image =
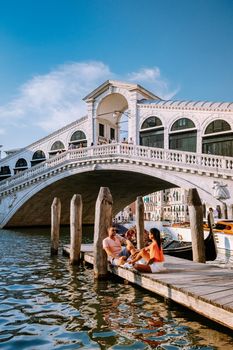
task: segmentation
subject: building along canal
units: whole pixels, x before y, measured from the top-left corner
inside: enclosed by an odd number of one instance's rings
[[[179,306],[171,303],[167,304],[160,298],[153,294],[119,280],[94,281],[92,268],[88,266],[73,267],[69,264],[69,260],[60,254],[56,257],[50,258],[50,229],[38,229],[0,230],[0,254],[1,258],[0,279],[0,349],[9,350],[64,349],[109,349],[113,350],[128,349],[145,349],[174,350],[178,349],[227,350],[233,349],[233,338],[230,332]],[[61,243],[69,243],[69,233],[67,228],[61,228]],[[83,240],[87,243],[91,242],[92,238],[90,234],[83,231]]]

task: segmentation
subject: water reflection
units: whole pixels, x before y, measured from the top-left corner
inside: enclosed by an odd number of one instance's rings
[[[201,323],[197,316],[193,321],[193,315],[177,307],[166,304],[151,294],[118,280],[100,281],[94,281],[92,269],[86,266],[75,267],[70,265],[68,259],[61,256],[50,258],[50,237],[48,231],[41,230],[27,230],[19,232],[0,230],[0,250],[1,258],[0,281],[0,348],[5,350],[20,349],[40,350],[57,349],[109,349],[113,350],[130,349],[200,349],[207,350],[232,348],[233,344],[232,338],[229,334],[209,328],[206,321]],[[66,231],[62,237],[62,241],[68,243],[68,236]]]

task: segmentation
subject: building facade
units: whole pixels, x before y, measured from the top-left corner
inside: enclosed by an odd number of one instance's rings
[[[144,197],[144,211],[146,220],[158,221],[181,222],[189,222],[189,215],[187,203],[187,197],[188,193],[187,190],[180,188],[173,188],[165,190],[156,192],[148,195]]]

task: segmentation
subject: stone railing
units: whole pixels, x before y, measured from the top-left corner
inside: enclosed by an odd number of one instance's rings
[[[212,173],[213,175],[232,176],[233,164],[233,158],[229,157],[223,157],[205,154],[200,154],[173,150],[169,150],[158,148],[153,148],[120,143],[118,144],[110,144],[77,149],[69,150],[54,157],[46,161],[9,178],[0,183],[0,193],[11,188],[34,178],[44,176],[50,172],[55,168],[62,165],[77,163],[81,161],[96,162],[114,158],[120,160],[120,159],[127,160],[131,162],[143,162],[144,165],[168,167],[168,170],[177,169],[188,171],[195,171],[199,173]]]

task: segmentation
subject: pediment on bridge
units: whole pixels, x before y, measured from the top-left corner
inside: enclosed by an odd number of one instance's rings
[[[126,90],[130,92],[136,92],[138,95],[138,99],[147,99],[160,100],[160,98],[154,94],[143,87],[137,84],[134,84],[125,82],[110,80],[108,80],[102,84],[82,99],[86,102],[90,100],[92,100],[98,97],[104,93],[108,90],[113,93],[117,88]]]

